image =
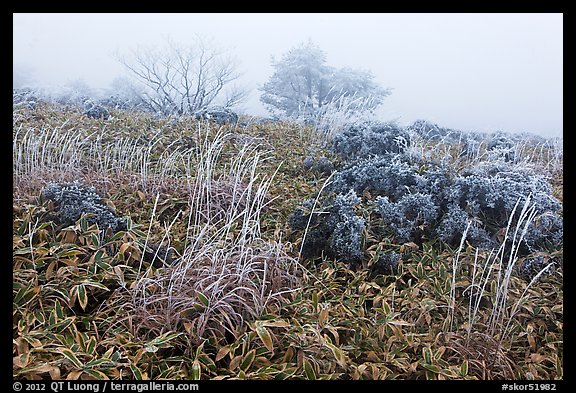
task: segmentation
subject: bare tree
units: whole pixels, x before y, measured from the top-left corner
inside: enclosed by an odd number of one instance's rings
[[[170,42],[162,49],[140,47],[132,51],[130,56],[117,56],[117,58],[145,88],[142,92],[142,99],[151,110],[165,115],[184,114],[191,114],[195,112],[217,104],[227,107],[232,107],[246,100],[248,93],[247,89],[229,85],[240,77],[235,60],[223,51],[197,37],[193,45],[187,47]]]

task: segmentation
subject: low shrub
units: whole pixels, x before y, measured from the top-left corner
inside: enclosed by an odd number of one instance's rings
[[[349,127],[340,134],[334,137],[333,147],[335,152],[344,160],[349,160],[390,153],[401,153],[407,150],[410,145],[410,138],[407,132],[393,123],[367,122],[360,122]]]
[[[306,258],[320,255],[324,251],[331,257],[354,263],[358,262],[363,258],[362,241],[362,232],[365,227],[365,220],[356,214],[355,208],[361,201],[354,191],[350,190],[347,194],[339,194],[334,197],[323,200],[313,212],[314,200],[307,200],[289,216],[288,222],[293,229],[305,231],[302,248],[302,256]]]
[[[78,182],[70,183],[50,183],[43,189],[42,193],[43,199],[53,201],[55,208],[55,218],[58,224],[65,226],[73,225],[83,214],[87,214],[86,219],[89,225],[96,224],[103,231],[110,227],[113,232],[115,232],[127,229],[127,222],[125,218],[119,217],[115,214],[114,210],[105,204],[97,193],[94,187],[85,185]]]

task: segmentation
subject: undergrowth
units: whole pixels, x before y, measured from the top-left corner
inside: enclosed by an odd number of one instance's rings
[[[465,240],[452,246],[431,235],[418,242],[404,241],[377,230],[381,217],[364,210],[360,201],[368,195],[353,195],[325,206],[317,202],[319,193],[334,179],[335,174],[311,170],[302,163],[312,152],[333,162],[336,172],[342,168],[339,156],[308,127],[287,122],[261,122],[242,126],[220,125],[188,118],[169,120],[113,109],[108,120],[87,117],[81,110],[40,103],[34,107],[14,106],[13,152],[13,377],[17,379],[458,379],[563,379],[563,271],[560,265],[528,278],[516,273],[529,257],[481,250]],[[88,211],[71,223],[54,220],[58,207],[41,195],[48,185],[75,181],[94,187],[100,202],[124,220],[119,228],[100,228]],[[422,128],[418,138],[413,130],[408,153],[437,158],[439,167],[459,172],[488,157],[488,141],[479,138],[475,154],[470,154],[473,138],[468,139],[469,154],[460,154],[464,144],[438,135],[428,141]],[[336,252],[305,258],[314,253],[302,254],[302,241],[318,223],[301,214],[301,229],[290,228],[288,217],[309,198],[309,208],[321,215],[324,207],[332,206],[335,223],[350,218],[320,241],[332,242]],[[551,182],[556,197],[562,202],[561,157],[551,145],[516,144],[514,160],[525,160]],[[145,258],[146,246],[152,244],[170,249],[174,256],[169,263],[154,265]],[[562,246],[540,253],[537,261],[562,261]],[[358,246],[341,241],[347,231],[361,233]],[[425,225],[431,218],[417,213],[413,225]],[[362,255],[353,254],[361,245]]]

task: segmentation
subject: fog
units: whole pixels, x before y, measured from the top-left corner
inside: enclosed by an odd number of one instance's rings
[[[163,45],[167,39],[183,44],[189,43],[194,35],[206,37],[239,59],[238,70],[243,73],[239,83],[251,89],[250,99],[241,107],[243,112],[255,115],[268,115],[259,100],[260,88],[272,74],[271,55],[278,59],[288,50],[310,39],[327,54],[327,65],[372,71],[378,84],[393,89],[378,111],[379,118],[408,124],[421,118],[454,129],[484,131],[530,132],[546,136],[561,136],[563,128],[563,15],[558,13],[434,14],[293,13],[187,14],[13,14],[13,70],[34,85],[53,88],[81,79],[94,88],[107,87],[115,77],[126,75],[127,71],[113,56],[114,52],[127,53],[141,45]]]

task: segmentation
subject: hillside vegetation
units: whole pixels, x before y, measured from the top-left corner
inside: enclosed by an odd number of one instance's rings
[[[563,379],[562,143],[529,136],[464,135],[422,122],[402,130],[392,125],[390,140],[383,130],[346,131],[332,138],[308,125],[241,117],[239,123],[222,125],[189,117],[157,118],[149,114],[112,109],[108,119],[87,117],[79,108],[40,103],[33,107],[13,106],[13,377],[26,379]],[[92,208],[78,218],[70,199]]]

